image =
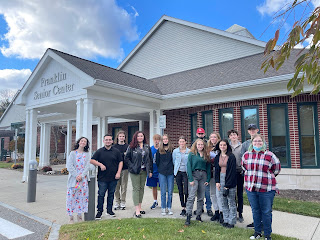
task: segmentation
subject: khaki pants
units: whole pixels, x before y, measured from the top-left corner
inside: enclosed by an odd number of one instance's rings
[[[123,206],[125,206],[126,202],[126,196],[128,180],[128,169],[126,169],[121,171],[120,179],[118,181],[115,192],[115,199],[116,205]]]
[[[144,193],[144,189],[147,175],[146,171],[142,171],[142,169],[139,174],[134,174],[130,173],[131,181],[132,181],[133,193],[133,200],[134,206],[138,206],[142,201]]]

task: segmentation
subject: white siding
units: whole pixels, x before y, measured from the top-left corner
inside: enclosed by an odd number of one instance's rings
[[[182,71],[196,68],[216,63],[230,60],[254,54],[263,52],[264,48],[251,44],[229,38],[216,34],[194,28],[169,21],[165,21],[125,65],[120,70],[136,75],[144,77],[148,79]]]
[[[20,105],[16,105],[12,104],[10,108],[8,110],[5,115],[2,119],[0,123],[0,127],[7,127],[11,126],[11,123],[21,122],[25,122],[25,107]]]

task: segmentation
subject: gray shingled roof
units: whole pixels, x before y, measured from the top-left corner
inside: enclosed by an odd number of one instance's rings
[[[137,89],[142,90],[153,93],[162,94],[155,83],[144,78],[140,77],[111,68],[91,61],[87,60],[65,53],[59,51],[54,49],[49,49],[77,68],[95,79],[103,80],[109,82],[114,83],[125,86],[131,87]]]
[[[296,55],[300,50],[293,50],[291,56],[288,61],[287,60],[277,72],[271,68],[264,74],[263,70],[260,69],[264,59],[263,53],[256,54],[250,56],[232,60],[207,66],[173,74],[151,79],[156,83],[162,94],[170,94],[187,91],[200,89],[247,81],[271,77],[293,73],[295,72],[294,63],[297,58]]]

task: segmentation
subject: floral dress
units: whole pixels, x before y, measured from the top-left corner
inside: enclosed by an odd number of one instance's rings
[[[67,194],[66,207],[68,215],[70,216],[74,213],[80,214],[86,212],[88,212],[88,181],[87,176],[84,176],[80,182],[79,183],[77,182],[76,186],[67,189]],[[86,161],[85,154],[76,152],[76,164],[75,168],[77,172],[77,175],[82,174],[84,170]]]

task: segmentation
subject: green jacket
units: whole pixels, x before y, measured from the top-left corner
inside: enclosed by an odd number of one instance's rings
[[[192,172],[196,170],[196,169],[201,170],[203,170],[207,172],[207,181],[209,184],[211,177],[211,172],[210,163],[206,161],[202,156],[201,158],[198,152],[196,156],[194,153],[190,152],[188,156],[187,169],[187,173],[189,182],[193,182],[194,180],[192,174]]]

